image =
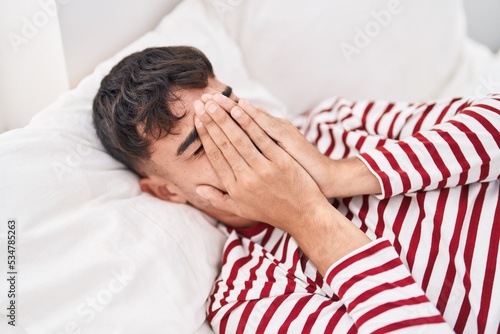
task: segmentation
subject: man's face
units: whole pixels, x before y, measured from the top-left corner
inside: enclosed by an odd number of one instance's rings
[[[146,171],[149,176],[141,180],[141,189],[167,201],[182,203],[188,203],[222,222],[234,227],[241,227],[252,226],[254,222],[241,218],[230,213],[216,209],[205,199],[196,193],[196,187],[200,185],[209,185],[226,192],[220,180],[207,157],[204,151],[194,126],[194,109],[193,105],[196,100],[200,100],[203,94],[229,93],[228,86],[215,79],[209,79],[209,83],[206,88],[198,90],[184,90],[175,93],[181,98],[170,106],[174,114],[178,115],[187,114],[178,123],[171,134],[152,144],[151,148],[152,152],[151,159],[147,164]],[[230,98],[237,101],[237,96],[231,93]]]

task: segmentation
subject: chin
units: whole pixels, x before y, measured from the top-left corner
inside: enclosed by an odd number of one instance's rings
[[[193,206],[207,214],[218,221],[230,227],[235,228],[244,228],[251,227],[257,224],[258,222],[241,217],[226,211],[219,210],[207,205],[201,206],[196,206],[191,203],[189,204]]]
[[[252,220],[244,219],[239,217],[236,219],[232,220],[230,219],[225,221],[221,220],[220,221],[226,225],[233,228],[246,228],[254,226],[258,223],[257,222]]]
[[[257,224],[258,222],[240,217],[236,215],[229,213],[223,213],[219,212],[216,214],[207,213],[222,223],[230,227],[235,228],[244,228],[251,227]]]

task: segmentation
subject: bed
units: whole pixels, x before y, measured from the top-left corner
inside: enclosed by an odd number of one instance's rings
[[[457,1],[358,1],[356,5],[346,2],[267,0],[184,0],[153,29],[101,64],[74,89],[60,96],[56,101],[36,115],[25,128],[10,131],[0,136],[0,161],[1,263],[6,272],[9,220],[14,222],[16,237],[16,328],[6,325],[11,318],[10,301],[4,292],[9,290],[11,284],[3,278],[0,282],[0,330],[9,333],[213,333],[205,318],[206,301],[218,272],[224,237],[211,218],[188,206],[166,203],[140,191],[137,177],[105,152],[93,129],[91,115],[92,100],[103,76],[124,56],[151,46],[176,45],[192,45],[204,51],[213,63],[218,79],[230,84],[238,94],[278,115],[292,119],[329,96],[338,95],[351,99],[425,100],[456,95],[483,95],[500,88],[500,57],[467,37],[462,3]]]

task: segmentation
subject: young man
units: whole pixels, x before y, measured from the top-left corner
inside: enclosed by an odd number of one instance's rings
[[[403,103],[369,102],[352,103],[336,97],[326,101],[298,122],[311,144],[288,122],[274,118],[234,95],[229,87],[216,80],[209,62],[198,50],[183,47],[149,49],[127,57],[104,78],[94,103],[94,119],[99,137],[110,154],[141,175],[141,188],[164,200],[191,204],[226,224],[229,237],[224,250],[222,271],[210,299],[208,317],[215,331],[224,333],[255,332],[340,332],[384,333],[398,330],[406,332],[497,332],[500,322],[500,305],[492,297],[500,292],[496,281],[500,232],[499,176],[500,172],[500,97],[494,96],[477,101],[458,99],[419,105]]]

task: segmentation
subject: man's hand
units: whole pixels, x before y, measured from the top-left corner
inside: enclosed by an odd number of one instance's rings
[[[211,187],[200,187],[198,192],[211,200],[212,204],[217,208],[231,211],[239,216],[249,219],[265,222],[289,232],[297,228],[321,206],[329,206],[329,204],[310,175],[285,151],[277,145],[238,105],[231,110],[231,116],[214,101],[208,101],[205,106],[201,101],[196,101],[195,106],[197,117],[195,122],[199,136],[209,159],[225,187],[227,195]]]
[[[336,210],[326,199],[311,176],[282,148],[273,141],[241,107],[235,106],[229,111],[232,117],[214,101],[208,100],[205,105],[200,101],[195,101],[195,124],[207,155],[227,191],[227,195],[210,186],[199,186],[197,190],[199,194],[205,197],[217,208],[231,211],[244,218],[266,222],[291,234],[304,252],[313,262],[323,276],[334,262],[356,249],[368,243],[369,239],[345,217]]]
[[[237,104],[232,100],[220,94],[215,94],[212,99],[222,108],[228,112],[238,105],[246,114],[252,118],[259,127],[308,172],[315,181],[325,197],[330,198],[352,197],[358,195],[381,193],[380,183],[361,160],[353,158],[338,160],[333,160],[320,153],[300,132],[296,127],[287,120],[274,117],[262,110],[252,105],[247,100],[242,100]],[[208,102],[211,97],[203,96],[204,102]]]

